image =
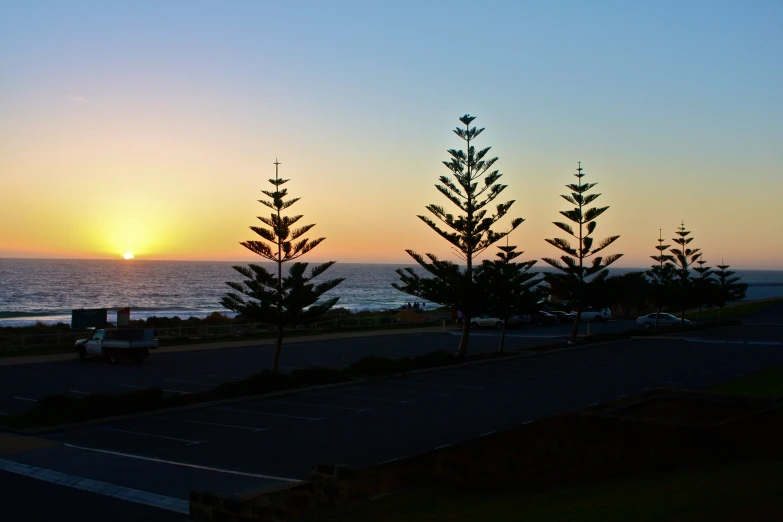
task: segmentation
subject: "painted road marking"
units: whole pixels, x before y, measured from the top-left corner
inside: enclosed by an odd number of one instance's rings
[[[372,400],[386,402],[391,402],[403,404],[407,404],[415,401],[412,400],[405,401],[396,399],[380,398],[369,397],[346,395],[338,395],[322,393],[312,393],[312,395],[322,396],[330,398],[340,398],[351,399],[368,400]]]
[[[195,441],[165,436],[135,431],[104,427],[96,427],[92,429],[116,432],[131,434],[176,441],[180,442],[184,442],[188,445],[193,445],[202,443],[207,441]]]
[[[176,498],[99,481],[66,474],[55,471],[0,459],[0,469],[5,471],[55,484],[95,493],[115,498],[184,514],[189,514],[189,500]]]
[[[233,412],[267,416],[271,416],[287,418],[291,418],[299,420],[316,421],[321,420],[325,417],[312,417],[289,415],[287,414],[271,413],[248,410],[233,408],[212,408],[216,410]]]
[[[186,419],[181,419],[169,417],[155,417],[153,418],[164,420],[197,424],[209,425],[223,427],[238,429],[249,430],[252,432],[257,432],[266,431],[270,428],[255,428],[246,426],[232,425],[226,424],[192,420]]]
[[[434,386],[442,386],[455,388],[466,389],[471,389],[476,390],[483,389],[483,386],[479,386],[459,385],[447,383],[429,382],[417,382],[401,380],[393,380],[389,382],[396,382],[403,383],[406,385]]]
[[[211,377],[215,377],[228,379],[233,380],[241,380],[245,377],[228,376],[216,374],[206,374],[206,376]],[[281,366],[281,368],[285,368],[283,367]]]
[[[119,386],[122,387],[138,389],[147,389],[155,387],[153,386],[149,386],[145,387],[133,385],[120,384]],[[173,393],[188,394],[190,394],[190,392],[182,391],[180,390],[162,389],[162,391]]]
[[[69,392],[77,394],[81,394],[86,395],[90,394],[92,392],[88,392],[77,390],[69,390]]]
[[[297,479],[238,471],[199,465],[156,458],[113,451],[108,450],[84,447],[65,443],[64,445],[71,448],[107,454],[129,458],[189,468],[248,477],[276,480],[286,482],[301,482],[301,479]]]
[[[33,402],[39,402],[35,399],[28,398],[22,397],[16,397],[15,395],[14,399]]]
[[[435,396],[449,396],[453,394],[449,393],[445,393],[429,392],[412,390],[380,388],[373,386],[367,389],[371,391],[382,391],[396,393],[402,393],[421,394]]]
[[[192,381],[180,380],[170,379],[168,378],[163,380],[166,382],[183,383],[203,386],[207,386],[211,387],[215,386],[214,383],[204,383]]]
[[[348,410],[360,412],[370,411],[373,408],[356,408],[340,406],[329,405],[310,403],[306,403],[290,401],[282,401],[276,400],[274,401],[268,401],[271,403],[284,404],[302,406],[309,406],[316,407],[333,409]]]

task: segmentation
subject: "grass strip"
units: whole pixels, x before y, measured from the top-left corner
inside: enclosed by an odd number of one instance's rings
[[[783,365],[771,368],[750,374],[711,387],[708,391],[720,394],[773,398],[778,397],[783,397]]]
[[[692,469],[653,473],[635,477],[602,481],[584,486],[560,488],[537,492],[511,489],[496,491],[461,490],[438,488],[400,492],[354,508],[348,512],[330,519],[336,522],[389,522],[402,520],[409,522],[557,522],[565,521],[574,522],[726,522],[746,521],[769,522],[783,520],[783,462],[734,462]]]

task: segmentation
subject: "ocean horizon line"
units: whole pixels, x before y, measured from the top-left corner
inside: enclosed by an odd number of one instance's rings
[[[125,259],[121,257],[101,258],[74,258],[52,257],[8,257],[0,256],[0,262],[5,261],[75,261],[98,262],[104,261],[126,263],[144,263],[148,262],[165,263],[196,263],[257,264],[275,264],[271,261],[247,259],[243,260],[167,259],[139,258]],[[408,262],[382,261],[335,261],[336,264],[365,265],[415,266],[420,266],[412,260]],[[783,271],[783,267],[773,268],[748,268],[737,265],[730,265],[730,270],[753,271]],[[611,265],[608,270],[648,271],[650,267],[645,267],[621,265]],[[538,262],[533,269],[537,271],[541,269],[556,270],[537,257]],[[325,263],[333,260],[302,260],[306,263],[311,264]]]

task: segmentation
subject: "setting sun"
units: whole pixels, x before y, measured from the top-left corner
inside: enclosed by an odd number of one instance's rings
[[[134,254],[129,252],[123,255],[124,259],[128,260],[130,259],[134,259]]]

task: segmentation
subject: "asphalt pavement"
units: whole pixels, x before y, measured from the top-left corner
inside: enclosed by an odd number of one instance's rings
[[[119,492],[111,502],[128,503],[126,491],[141,491],[153,496],[144,509],[170,510],[184,501],[190,488],[237,492],[277,487],[307,476],[317,462],[364,466],[409,455],[559,413],[580,409],[657,386],[699,389],[783,362],[782,326],[744,326],[695,333],[686,337],[639,339],[537,354],[512,360],[449,368],[434,372],[264,400],[252,400],[167,414],[157,414],[48,433],[47,446],[0,456],[0,468],[18,466],[111,485]],[[190,378],[241,370],[256,371],[270,355],[262,350],[236,349],[152,357],[149,365],[116,368],[100,364],[37,365],[23,368],[37,372],[44,366],[79,370],[83,386],[105,371],[111,375],[105,385],[122,383],[120,377]],[[406,356],[441,348],[453,350],[460,337],[454,332],[303,343],[284,349],[284,365],[294,367],[318,362],[338,367],[370,352],[392,356]],[[498,334],[485,330],[473,336],[473,351],[495,349]],[[509,340],[521,347],[543,341],[522,337]],[[783,305],[770,320],[783,324]]]
[[[148,387],[157,387],[172,393],[190,393],[207,390],[223,382],[241,379],[272,366],[274,348],[268,341],[261,344],[238,347],[224,344],[183,346],[167,352],[154,352],[142,365],[128,364],[110,365],[98,359],[91,359],[86,362],[77,361],[75,355],[67,360],[42,364],[25,364],[0,366],[0,416],[26,411],[45,395],[57,393],[78,396],[94,393],[120,393]],[[366,356],[373,355],[395,358],[410,357],[440,350],[456,352],[461,332],[452,327],[445,328],[429,328],[426,333],[413,333],[378,335],[359,337],[354,333],[339,334],[314,340],[310,338],[293,338],[285,340],[281,361],[281,371],[286,372],[311,366],[342,368]],[[508,329],[505,345],[508,350],[522,349],[537,345],[564,342],[570,333],[569,324],[549,327],[529,327]],[[500,332],[492,329],[479,329],[471,332],[471,353],[493,351],[498,347]],[[614,321],[600,324],[580,325],[582,332],[621,331],[634,326],[630,321]]]

